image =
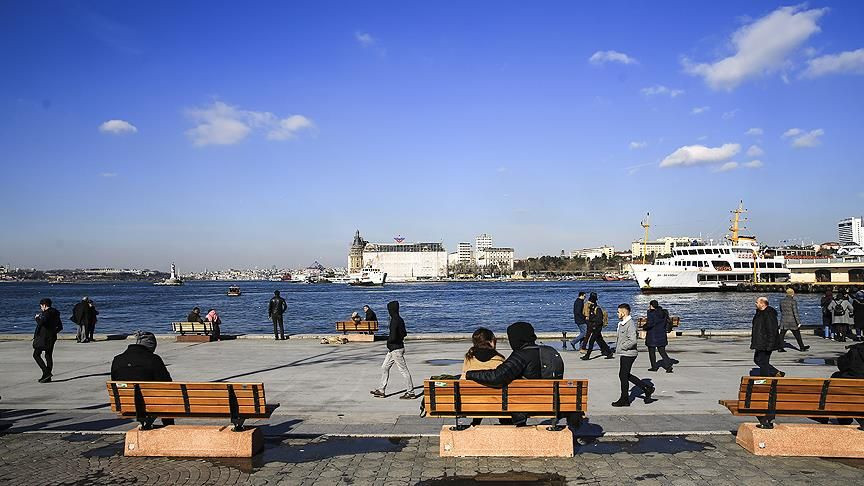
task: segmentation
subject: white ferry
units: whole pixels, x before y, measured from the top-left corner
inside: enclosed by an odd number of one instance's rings
[[[359,272],[350,274],[350,280],[349,285],[354,286],[383,286],[386,281],[387,273],[380,271],[382,270],[366,267]]]
[[[739,235],[739,226],[741,214],[745,212],[742,204],[733,213],[731,233],[726,244],[714,245],[695,244],[690,246],[680,246],[673,248],[671,257],[658,259],[652,264],[631,264],[632,271],[642,292],[674,292],[733,290],[741,283],[764,282],[789,282],[790,273],[782,256],[767,256],[762,253],[755,237]]]

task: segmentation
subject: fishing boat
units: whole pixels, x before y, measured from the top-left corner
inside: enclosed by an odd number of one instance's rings
[[[178,286],[183,285],[183,281],[178,277],[175,264],[172,261],[171,268],[170,277],[160,282],[155,282],[154,285],[159,286]]]
[[[375,269],[370,267],[367,267],[356,273],[351,274],[349,285],[354,286],[383,286],[386,281],[387,274],[379,269]]]
[[[230,286],[227,292],[227,296],[241,296],[242,294],[241,290],[239,286]]]

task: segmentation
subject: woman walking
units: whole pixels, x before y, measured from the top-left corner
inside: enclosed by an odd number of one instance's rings
[[[649,308],[645,327],[646,331],[645,343],[649,351],[650,366],[649,371],[656,372],[662,366],[666,371],[666,373],[673,373],[673,362],[667,354],[665,349],[668,344],[667,329],[667,321],[669,317],[668,311],[660,306],[657,300],[652,300],[649,304]],[[663,360],[658,364],[656,360],[656,352],[658,352]]]
[[[797,302],[795,298],[795,291],[790,288],[786,290],[786,296],[780,303],[781,318],[780,323],[780,347],[777,352],[785,352],[785,334],[790,330],[797,341],[799,351],[803,352],[808,350],[810,347],[804,345],[800,330],[801,324]]]

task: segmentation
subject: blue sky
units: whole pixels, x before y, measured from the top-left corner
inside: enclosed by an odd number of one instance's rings
[[[750,225],[763,241],[836,239],[836,220],[864,213],[861,147],[864,131],[864,3],[851,1],[790,4],[767,2],[432,2],[15,2],[0,3],[0,165],[0,263],[40,267],[113,265],[164,268],[174,259],[182,269],[304,265],[314,260],[343,266],[356,227],[371,241],[386,241],[399,233],[411,241],[443,241],[449,249],[486,231],[521,257],[607,243],[624,246],[641,235],[640,219],[650,210],[653,236],[686,234],[723,237],[729,212],[741,198],[750,210]]]

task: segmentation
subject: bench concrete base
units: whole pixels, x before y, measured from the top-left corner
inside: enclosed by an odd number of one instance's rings
[[[126,433],[124,456],[163,457],[219,457],[250,458],[263,449],[263,433],[257,428],[249,428],[241,432],[233,432],[229,426],[172,425],[148,430],[132,429]]]
[[[178,335],[176,338],[176,342],[195,343],[208,342],[212,342],[212,337],[208,335]]]
[[[374,334],[352,334],[351,333],[344,335],[348,340],[350,342],[374,342],[375,338]]]
[[[574,457],[574,437],[571,431],[566,428],[560,431],[549,431],[546,426],[532,426],[520,427],[505,425],[481,425],[458,431],[451,430],[451,426],[443,426],[440,435],[440,457]]]
[[[746,423],[739,426],[736,442],[754,455],[769,456],[801,456],[824,457],[864,458],[864,432],[855,425],[843,426],[839,425],[807,424],[775,424],[773,429],[759,429],[756,424]]]

